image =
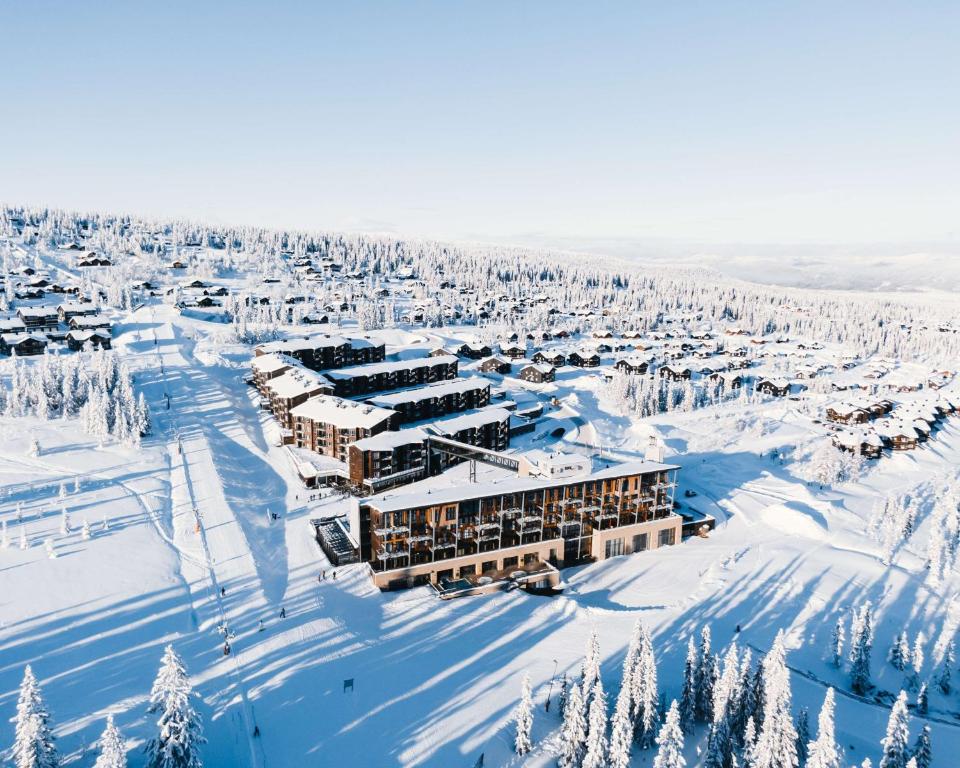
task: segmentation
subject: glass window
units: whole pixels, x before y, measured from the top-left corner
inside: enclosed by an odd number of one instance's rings
[[[623,547],[624,541],[621,537],[617,539],[610,539],[605,542],[605,558],[615,557],[623,554]]]
[[[648,534],[645,533],[634,535],[633,539],[632,552],[638,552],[648,550]]]
[[[675,544],[675,528],[671,528],[659,531],[658,545],[661,546],[671,545]]]

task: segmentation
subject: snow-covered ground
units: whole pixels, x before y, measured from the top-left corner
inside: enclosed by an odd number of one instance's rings
[[[24,663],[33,663],[54,714],[60,746],[73,765],[91,765],[91,748],[109,711],[129,738],[140,744],[152,734],[144,703],[164,645],[171,641],[184,658],[202,698],[208,766],[370,765],[471,765],[483,754],[487,765],[551,765],[559,716],[542,708],[556,675],[576,676],[590,630],[599,632],[607,691],[617,691],[620,664],[632,625],[639,616],[653,632],[664,697],[678,697],[686,639],[710,622],[718,648],[733,639],[762,653],[785,627],[796,703],[817,712],[827,683],[847,692],[847,678],[827,664],[829,635],[838,615],[870,599],[878,610],[875,681],[882,690],[899,691],[900,675],[882,660],[889,639],[903,628],[926,632],[931,670],[957,626],[955,575],[935,590],[924,584],[923,553],[926,519],[890,568],[881,564],[878,545],[864,533],[876,497],[954,472],[960,461],[960,426],[952,419],[926,448],[881,460],[859,481],[820,491],[768,456],[771,449],[795,445],[812,427],[786,402],[710,408],[635,422],[619,414],[594,373],[580,371],[549,387],[565,404],[548,416],[569,427],[564,440],[620,459],[641,454],[652,429],[662,435],[681,470],[681,486],[699,494],[686,502],[721,519],[720,526],[708,539],[565,571],[565,595],[549,599],[515,592],[442,603],[426,588],[381,595],[358,566],[333,571],[310,536],[309,517],[341,507],[345,502],[303,490],[281,451],[264,436],[272,424],[244,383],[243,349],[215,344],[212,327],[155,302],[130,313],[117,328],[116,346],[133,367],[153,411],[154,433],[139,451],[110,444],[100,448],[75,423],[3,418],[0,464],[11,546],[0,553],[4,583],[0,637],[0,710],[11,712]],[[850,762],[877,755],[888,708],[842,694],[838,698],[838,731]],[[960,744],[959,701],[933,692],[930,717],[938,766],[947,766]],[[524,760],[513,756],[510,718],[524,672],[531,675],[536,703],[534,752]],[[13,511],[20,502],[29,548],[21,552]],[[762,428],[737,429],[746,411],[762,416]],[[62,506],[70,511],[72,534],[59,534]],[[435,482],[464,482],[464,466]],[[224,657],[221,624],[229,628],[232,653]],[[391,341],[417,346],[416,336],[395,333]],[[31,435],[40,439],[40,457],[27,455]],[[0,742],[10,744],[13,727],[3,722]],[[41,542],[52,537],[57,557],[51,560]],[[90,523],[92,538],[80,536],[83,519]],[[642,753],[634,764],[650,763],[652,753]],[[420,347],[446,339],[420,338]],[[523,439],[534,445],[547,431]]]

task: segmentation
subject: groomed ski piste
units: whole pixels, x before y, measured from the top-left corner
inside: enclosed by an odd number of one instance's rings
[[[313,539],[309,519],[346,511],[343,496],[304,489],[275,437],[276,425],[247,383],[251,347],[222,341],[223,324],[192,317],[157,298],[115,315],[113,345],[150,405],[153,428],[139,450],[90,437],[74,421],[0,416],[0,511],[8,522],[9,546],[0,551],[0,746],[12,744],[15,700],[25,664],[33,665],[54,719],[58,746],[67,765],[91,766],[106,714],[113,713],[131,748],[130,765],[141,765],[143,744],[153,735],[155,717],[146,713],[146,701],[164,646],[172,643],[189,670],[205,725],[204,766],[475,766],[554,766],[560,725],[556,696],[561,678],[577,679],[589,633],[599,634],[604,684],[611,699],[619,688],[621,660],[638,617],[652,633],[663,700],[679,698],[687,641],[709,623],[718,652],[733,640],[759,656],[784,629],[794,708],[807,707],[814,725],[828,685],[837,689],[837,736],[847,766],[878,758],[890,706],[851,693],[848,673],[830,664],[830,636],[837,619],[870,600],[876,617],[872,683],[894,697],[904,677],[884,660],[888,645],[901,630],[927,637],[925,676],[932,677],[960,623],[956,570],[934,586],[925,567],[931,510],[922,505],[915,530],[886,564],[880,543],[867,531],[878,500],[926,484],[935,489],[954,478],[960,465],[960,418],[951,417],[921,449],[885,456],[856,480],[822,487],[799,478],[788,450],[811,439],[811,419],[789,398],[726,404],[638,419],[622,413],[593,371],[566,373],[546,389],[564,404],[550,415],[566,431],[556,440],[543,427],[515,442],[513,450],[542,446],[596,453],[613,461],[641,457],[652,433],[662,439],[697,510],[717,517],[717,530],[673,546],[562,571],[564,594],[545,598],[519,590],[443,602],[427,587],[381,594],[362,566],[332,567]],[[953,766],[960,751],[960,693],[943,694],[931,684],[929,714],[911,714],[911,742],[924,723],[931,727],[935,766]],[[463,338],[458,328],[372,331],[394,356]],[[525,672],[531,677],[535,706],[532,753],[515,756],[513,716]],[[707,728],[700,726],[684,747],[688,765],[699,765]],[[418,487],[466,484],[467,468],[462,464]],[[652,765],[655,750],[634,750],[632,765]],[[60,533],[63,507],[70,511],[70,533]]]

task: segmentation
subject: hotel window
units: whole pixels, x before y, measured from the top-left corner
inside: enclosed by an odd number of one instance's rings
[[[648,547],[648,534],[645,533],[634,535],[633,540],[632,551],[634,552],[645,551]]]
[[[675,545],[675,534],[676,532],[674,528],[661,530],[659,533],[658,542],[658,546]]]
[[[624,542],[622,538],[618,538],[616,539],[610,539],[605,542],[605,558],[615,557],[623,554],[623,548]]]

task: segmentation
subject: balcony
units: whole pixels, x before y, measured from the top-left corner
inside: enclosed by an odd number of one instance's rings
[[[409,526],[402,526],[385,527],[374,529],[374,532],[377,537],[382,539],[399,537],[409,535],[410,530]]]

